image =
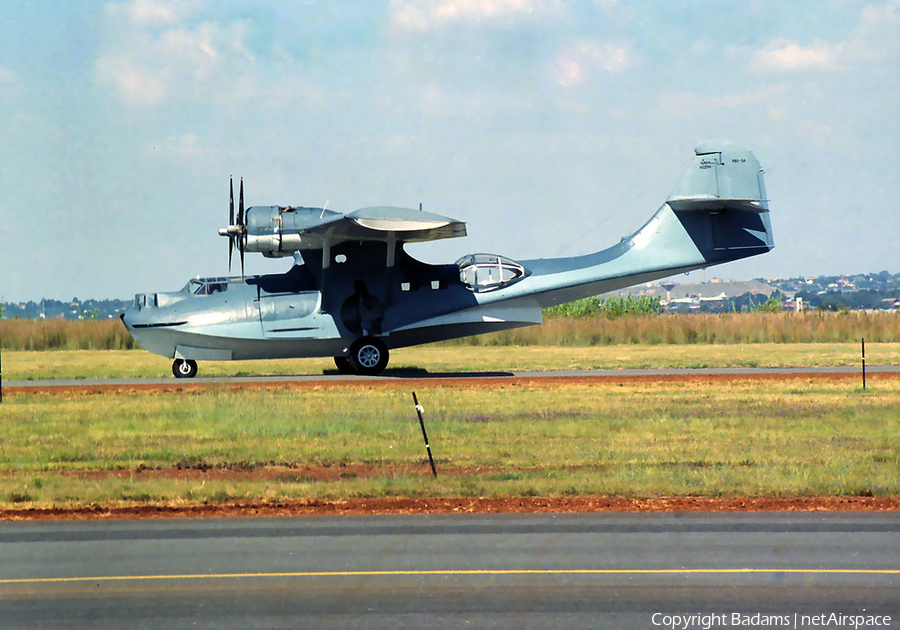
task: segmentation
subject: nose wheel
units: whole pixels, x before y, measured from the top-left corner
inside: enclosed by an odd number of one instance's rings
[[[172,369],[174,376],[178,378],[192,378],[196,376],[198,369],[196,361],[188,359],[176,359],[173,364]]]

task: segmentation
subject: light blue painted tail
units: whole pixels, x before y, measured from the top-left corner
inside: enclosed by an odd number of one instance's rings
[[[725,141],[709,141],[696,147],[691,163],[666,201],[646,224],[636,232],[613,247],[586,256],[521,261],[529,275],[508,289],[485,297],[482,301],[527,298],[536,306],[543,307],[620,289],[628,286],[768,252],[774,247],[762,169],[753,153],[741,145]]]
[[[752,152],[738,144],[720,141],[703,143],[696,148],[694,158],[667,200],[667,204],[676,214],[707,261],[718,262],[766,252],[775,246],[769,221],[768,206],[762,168]]]

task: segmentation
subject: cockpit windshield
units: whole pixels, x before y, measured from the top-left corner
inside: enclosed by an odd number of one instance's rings
[[[456,263],[460,270],[460,281],[468,288],[476,293],[496,290],[510,285],[525,277],[526,271],[522,265],[506,257],[494,254],[479,253],[466,256],[460,259]]]
[[[223,277],[211,278],[201,278],[197,277],[190,280],[182,290],[193,295],[210,295],[226,291],[230,282],[238,282],[241,280],[234,278]]]

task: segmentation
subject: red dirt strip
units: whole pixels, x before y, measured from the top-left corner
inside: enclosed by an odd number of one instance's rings
[[[143,383],[140,379],[127,383],[94,383],[88,382],[66,385],[4,386],[3,392],[5,396],[44,394],[68,396],[114,393],[141,393],[172,392],[193,393],[218,389],[290,390],[365,389],[404,389],[438,387],[493,388],[506,385],[542,388],[554,388],[563,385],[598,385],[622,383],[686,383],[709,384],[746,381],[823,380],[860,380],[860,374],[853,372],[822,372],[784,371],[771,373],[673,374],[653,374],[641,375],[608,373],[588,375],[558,376],[472,376],[417,378],[353,379],[241,380],[221,380],[201,382],[189,382],[173,379],[169,382]],[[900,378],[900,372],[869,373],[869,381]]]
[[[332,501],[310,500],[283,501],[278,503],[252,502],[237,502],[212,505],[178,506],[102,507],[26,509],[0,510],[0,520],[9,521],[42,520],[76,520],[211,517],[379,515],[532,513],[711,512],[809,512],[817,511],[852,512],[900,511],[900,497],[809,497],[787,498],[738,497],[717,498],[697,497],[658,497],[642,499],[613,497],[523,498],[412,498],[386,497]]]

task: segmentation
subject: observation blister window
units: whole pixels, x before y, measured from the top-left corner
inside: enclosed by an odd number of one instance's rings
[[[456,263],[460,270],[460,281],[469,289],[476,293],[496,290],[510,285],[524,278],[526,274],[525,268],[520,264],[510,259],[500,255],[479,253],[463,257]]]

